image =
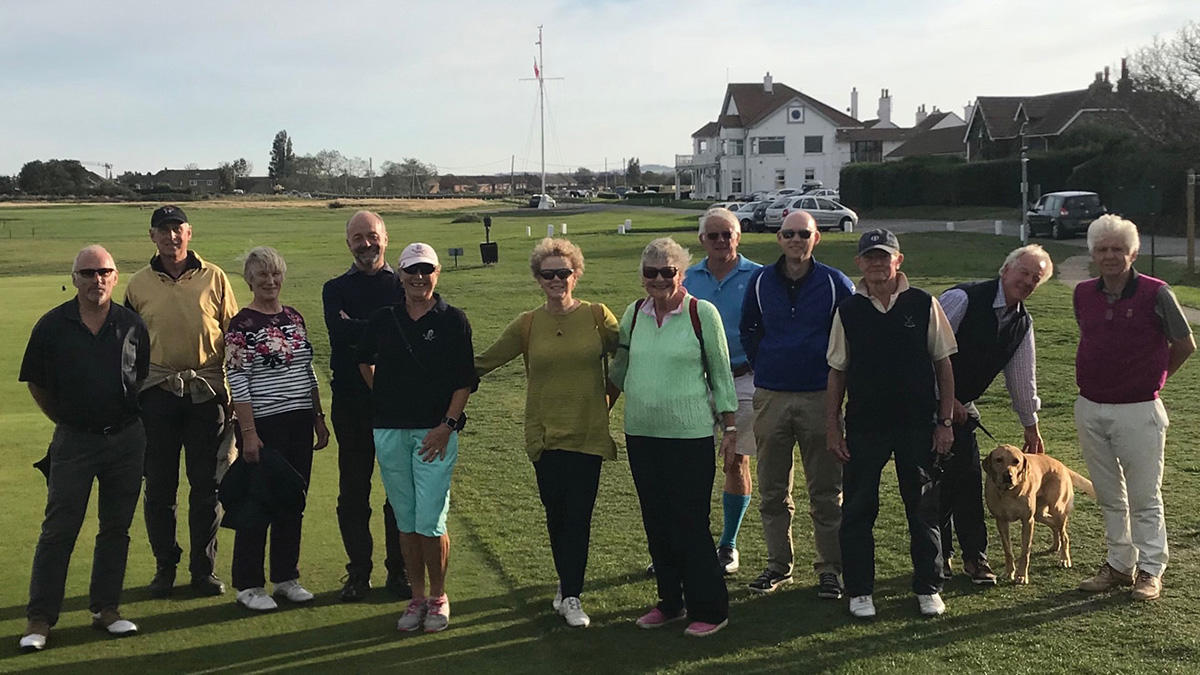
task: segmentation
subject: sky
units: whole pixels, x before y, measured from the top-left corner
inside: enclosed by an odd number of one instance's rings
[[[1037,94],[1084,88],[1107,65],[1116,73],[1121,59],[1159,37],[1169,37],[1196,15],[1192,0],[921,0],[689,2],[642,0],[419,1],[210,0],[192,3],[74,0],[0,0],[0,174],[16,174],[27,160],[65,158],[112,165],[116,173],[198,165],[205,169],[243,157],[263,176],[275,132],[286,129],[299,156],[329,149],[381,163],[413,157],[435,165],[441,173],[484,174],[539,170],[538,100],[533,74],[539,25],[543,26],[544,72],[546,92],[546,170],[616,169],[624,158],[639,157],[642,164],[674,164],[674,155],[691,153],[691,133],[717,116],[727,82],[761,82],[763,74],[839,109],[848,109],[851,87],[859,90],[859,118],[874,118],[881,88],[891,90],[894,121],[909,127],[919,104],[957,112],[977,96]]]

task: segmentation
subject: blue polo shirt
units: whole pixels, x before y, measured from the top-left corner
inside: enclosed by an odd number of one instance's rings
[[[739,328],[747,285],[753,273],[762,266],[738,254],[737,264],[725,278],[719,281],[708,270],[706,258],[687,269],[684,286],[688,293],[700,299],[707,300],[715,305],[722,320],[727,339],[732,370],[748,363],[747,356],[740,341]]]

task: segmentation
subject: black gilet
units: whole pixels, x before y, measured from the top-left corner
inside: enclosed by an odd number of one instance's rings
[[[973,402],[982,395],[1010,360],[1033,323],[1021,302],[1017,305],[1015,317],[1001,330],[993,305],[999,286],[1000,278],[985,281],[961,284],[954,287],[965,292],[968,299],[967,310],[956,332],[958,352],[951,357],[955,380],[955,396],[961,403]]]

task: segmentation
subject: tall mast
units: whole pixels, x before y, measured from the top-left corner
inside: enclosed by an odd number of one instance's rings
[[[540,24],[538,28],[539,35],[537,43],[539,50],[538,60],[539,64],[537,75],[539,90],[540,145],[541,165],[541,194],[547,194],[546,185],[544,147],[544,66],[542,32],[542,27]]]

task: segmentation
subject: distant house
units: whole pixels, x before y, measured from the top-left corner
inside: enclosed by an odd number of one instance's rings
[[[676,155],[675,167],[677,176],[682,172],[692,172],[697,196],[710,197],[800,186],[806,181],[820,180],[827,186],[837,187],[841,166],[849,160],[849,147],[838,147],[838,129],[863,127],[855,118],[786,85],[776,83],[768,72],[761,83],[728,83],[717,119],[707,123],[692,134],[692,154]]]
[[[121,176],[121,182],[129,187],[138,190],[145,190],[161,185],[166,185],[173,189],[181,192],[202,193],[212,193],[219,192],[221,187],[220,176],[220,171],[216,169],[164,169],[154,174],[145,174],[129,173]]]
[[[893,161],[909,157],[930,156],[966,157],[966,144],[965,140],[966,122],[955,113],[940,111],[935,107],[931,113],[926,113],[924,105],[917,110],[917,123],[909,132],[905,141],[895,148],[884,154],[883,161]]]
[[[979,96],[965,133],[967,161],[997,159],[1019,156],[1022,142],[1031,150],[1043,151],[1055,148],[1059,138],[1070,129],[1085,124],[1097,124],[1137,130],[1138,126],[1121,97],[1114,92],[1106,68],[1103,73],[1097,73],[1094,82],[1086,89],[1031,96]]]

